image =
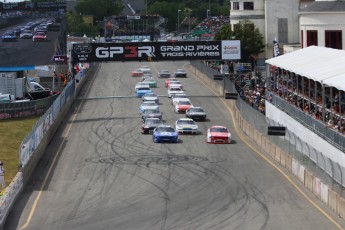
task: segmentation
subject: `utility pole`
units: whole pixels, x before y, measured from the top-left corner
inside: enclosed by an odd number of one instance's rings
[[[179,23],[180,19],[179,21],[180,15],[181,10],[179,9],[178,8],[177,15],[178,13],[178,17],[177,20],[178,18],[177,23],[177,36],[179,36],[180,32],[179,30],[180,26],[180,21]]]

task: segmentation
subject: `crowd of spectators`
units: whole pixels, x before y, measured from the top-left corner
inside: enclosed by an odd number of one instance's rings
[[[214,34],[223,26],[227,24],[229,24],[229,16],[215,16],[213,17],[208,17],[201,22],[193,29],[193,33],[195,33],[198,31],[204,31],[206,35],[207,34]]]
[[[303,111],[310,116],[326,125],[326,127],[336,130],[342,134],[345,134],[345,104],[341,103],[343,105],[339,106],[341,101],[345,102],[345,95],[341,95],[338,90],[334,88],[332,91],[333,93],[328,88],[324,96],[324,106],[321,93],[322,91],[321,86],[316,85],[316,91],[313,86],[309,91],[309,86],[308,81],[292,79],[287,79],[282,77],[278,79],[277,86],[271,85],[272,92],[276,96],[278,96]],[[272,102],[272,95],[267,99]]]

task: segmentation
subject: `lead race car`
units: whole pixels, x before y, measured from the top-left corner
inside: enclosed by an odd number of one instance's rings
[[[153,141],[154,143],[165,142],[170,142],[177,143],[178,141],[178,134],[174,128],[170,126],[166,125],[162,125],[154,129],[153,134]]]
[[[219,143],[230,144],[231,142],[231,134],[229,130],[224,126],[211,126],[207,131],[207,135],[206,140],[207,138],[207,143]]]

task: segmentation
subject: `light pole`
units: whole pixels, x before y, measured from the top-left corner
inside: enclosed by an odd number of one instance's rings
[[[177,36],[179,36],[179,32],[180,24],[179,19],[181,10],[179,9],[178,8],[177,15],[178,13],[177,24]]]
[[[210,9],[207,9],[207,18],[209,18],[209,15]]]
[[[190,34],[191,21],[190,14],[192,11],[190,8],[189,11],[188,16],[189,14],[188,19],[188,21],[189,23],[188,22],[189,26],[188,33]]]

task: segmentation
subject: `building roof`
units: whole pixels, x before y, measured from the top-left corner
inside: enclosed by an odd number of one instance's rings
[[[307,5],[306,7],[300,9],[299,13],[312,12],[334,12],[345,11],[345,0],[336,0],[332,1],[316,1]]]
[[[344,65],[345,61],[345,51],[341,50],[328,48],[315,46],[309,46],[309,47],[276,57],[266,60],[266,63],[289,71],[312,80],[319,82],[326,85],[340,89],[345,91],[345,69]]]

